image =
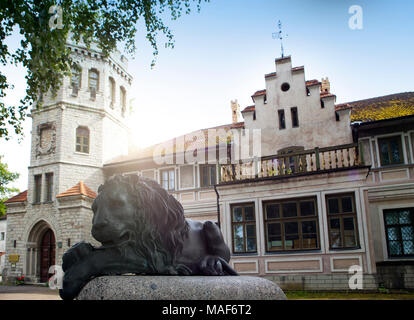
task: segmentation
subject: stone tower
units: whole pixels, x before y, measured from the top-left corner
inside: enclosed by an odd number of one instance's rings
[[[232,122],[233,124],[239,122],[239,117],[240,107],[236,99],[235,101],[231,100],[231,104],[232,118]]]
[[[10,258],[6,259],[6,267],[7,279],[21,273],[34,282],[46,282],[50,265],[61,265],[61,257],[66,250],[79,241],[93,241],[91,234],[91,224],[92,216],[91,205],[100,184],[104,182],[103,164],[117,156],[128,153],[128,143],[129,131],[127,125],[129,110],[128,102],[132,77],[127,71],[127,59],[118,52],[114,52],[108,57],[104,57],[96,45],[88,49],[83,45],[67,42],[74,62],[71,77],[65,77],[56,97],[44,95],[42,108],[33,108],[31,113],[32,123],[32,139],[27,192],[21,194],[7,201],[8,222],[6,252]]]

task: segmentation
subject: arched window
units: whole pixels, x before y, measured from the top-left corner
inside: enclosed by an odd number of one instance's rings
[[[88,86],[91,91],[93,91],[97,92],[99,89],[99,73],[96,69],[92,69],[88,71],[90,72],[89,73]]]
[[[125,88],[121,86],[120,89],[120,101],[122,116],[125,116],[126,108],[126,92]]]
[[[110,104],[111,108],[114,108],[115,102],[115,88],[116,88],[115,84],[115,80],[111,77],[109,77],[109,86],[110,100]]]
[[[79,126],[76,130],[76,151],[78,152],[85,153],[89,153],[89,130],[87,127]]]

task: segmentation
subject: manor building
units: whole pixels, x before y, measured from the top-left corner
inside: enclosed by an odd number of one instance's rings
[[[48,265],[61,263],[62,254],[72,245],[80,240],[93,242],[90,232],[92,215],[90,207],[99,185],[108,177],[116,173],[141,175],[157,181],[180,201],[188,218],[217,221],[232,252],[231,264],[241,274],[262,276],[275,281],[283,288],[300,289],[348,289],[349,269],[356,266],[362,272],[364,289],[374,289],[380,286],[406,288],[414,288],[414,92],[403,93],[341,104],[337,104],[328,79],[306,80],[304,67],[293,67],[291,57],[283,57],[275,60],[276,71],[265,75],[265,88],[252,94],[253,104],[242,109],[243,121],[239,121],[240,107],[236,101],[231,102],[232,123],[197,131],[145,149],[130,150],[118,142],[128,140],[125,103],[132,77],[126,72],[126,60],[120,56],[104,59],[98,52],[71,45],[72,51],[79,61],[71,79],[67,79],[57,98],[48,101],[42,109],[33,111],[32,151],[27,195],[21,194],[7,201],[8,224],[6,272],[10,275],[21,272],[35,281],[46,281]],[[248,145],[247,152],[239,148]]]

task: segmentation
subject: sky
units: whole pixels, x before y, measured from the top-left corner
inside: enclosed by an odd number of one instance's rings
[[[293,66],[305,66],[305,76],[307,80],[328,77],[331,84],[331,92],[336,94],[339,103],[413,90],[414,84],[413,36],[414,30],[414,1],[410,0],[283,0],[211,0],[202,4],[200,13],[193,12],[174,21],[164,20],[174,35],[175,45],[173,49],[162,47],[166,37],[159,36],[159,54],[155,67],[151,69],[152,49],[146,39],[144,30],[140,29],[136,38],[137,51],[133,57],[129,56],[129,72],[134,78],[131,90],[133,113],[130,117],[130,125],[133,129],[134,143],[138,146],[143,147],[200,129],[231,123],[230,100],[238,99],[241,109],[252,104],[251,95],[256,91],[265,88],[264,74],[275,71],[275,59],[281,56],[280,41],[271,35],[278,31],[278,21],[282,21],[282,30],[286,37],[283,41],[285,55],[291,55]],[[11,170],[22,174],[14,186],[22,191],[27,189],[28,169],[30,162],[31,118],[25,122],[25,138],[20,144],[14,136],[10,141],[0,140],[0,153]],[[21,67],[7,67],[1,69],[15,86],[4,100],[8,103],[15,103],[24,96],[26,84],[24,77],[26,71]],[[352,5],[360,6],[362,13],[361,29],[350,29],[349,20],[354,21],[355,11],[349,11]],[[18,47],[19,39],[17,31],[8,41],[11,47]]]

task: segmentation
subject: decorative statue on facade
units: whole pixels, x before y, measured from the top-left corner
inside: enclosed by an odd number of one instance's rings
[[[169,194],[155,181],[136,175],[117,175],[112,177],[104,184],[99,187],[97,196],[93,203],[92,208],[94,214],[92,222],[92,236],[97,240],[102,243],[102,247],[94,247],[88,243],[82,242],[75,245],[64,254],[62,267],[64,272],[63,287],[59,292],[63,299],[74,299],[86,283],[96,276],[124,274],[128,273],[154,275],[238,275],[228,263],[230,259],[230,250],[224,242],[221,232],[215,223],[209,221],[202,222],[185,219],[182,206],[173,196]]]

